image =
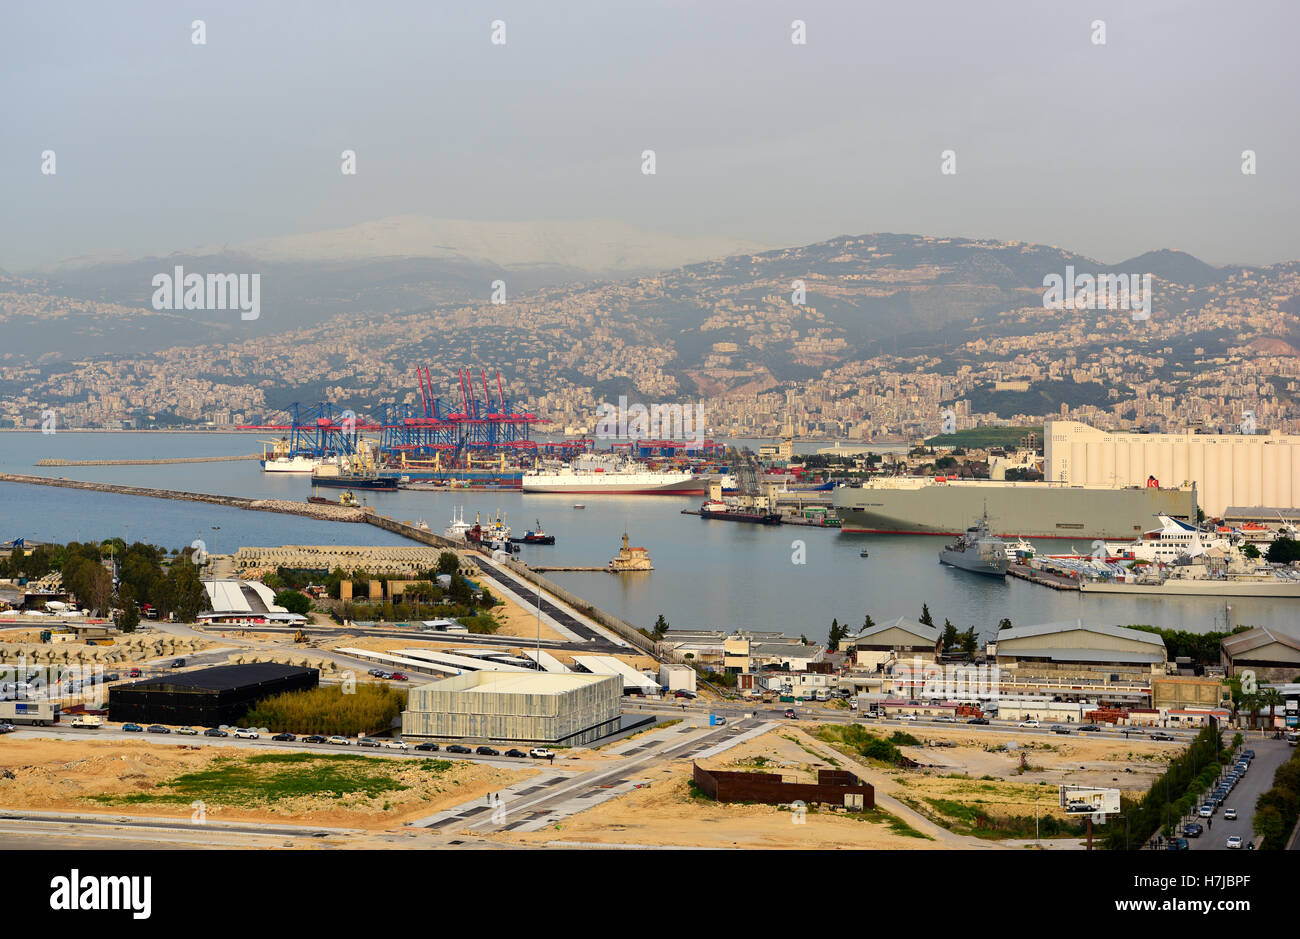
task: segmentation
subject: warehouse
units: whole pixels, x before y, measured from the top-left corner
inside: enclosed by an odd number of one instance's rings
[[[110,690],[109,707],[112,720],[145,724],[216,726],[237,724],[256,701],[279,693],[316,688],[319,680],[319,670],[272,663],[212,667],[114,687]]]
[[[456,676],[411,689],[407,708],[402,715],[402,735],[408,737],[581,745],[620,729],[620,704],[623,691],[623,678],[613,675],[498,672],[478,671]]]
[[[1240,677],[1243,671],[1253,671],[1257,682],[1280,681],[1293,681],[1300,672],[1300,639],[1275,628],[1255,628],[1226,637],[1221,644],[1221,661],[1227,668],[1229,676]]]

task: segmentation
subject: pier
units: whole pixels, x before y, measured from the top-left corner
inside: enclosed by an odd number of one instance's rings
[[[1011,576],[1024,580],[1059,590],[1079,591],[1079,580],[1042,571],[1020,564],[1013,563],[1008,565],[1007,573]]]
[[[44,459],[37,461],[36,466],[114,466],[180,464],[214,462],[260,460],[264,457],[259,454],[225,456],[161,458],[153,459],[99,460],[86,460]]]
[[[205,503],[255,511],[263,511],[297,515],[318,520],[349,522],[365,522],[372,513],[368,509],[273,499],[255,499],[171,490],[82,481],[21,474],[2,473],[0,482],[5,482],[75,489],[96,492]]]

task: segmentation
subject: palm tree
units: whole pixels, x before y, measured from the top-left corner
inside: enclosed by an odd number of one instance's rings
[[[1259,697],[1261,706],[1267,706],[1269,709],[1269,727],[1271,728],[1275,722],[1275,710],[1277,706],[1284,704],[1284,699],[1281,693],[1275,688],[1269,687],[1260,692]]]

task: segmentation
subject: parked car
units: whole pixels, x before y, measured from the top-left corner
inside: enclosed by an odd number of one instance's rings
[[[1238,817],[1237,809],[1233,808],[1224,808],[1224,820],[1236,820]]]
[[[1214,806],[1208,803],[1206,803],[1199,808],[1198,813],[1199,817],[1204,818],[1212,818],[1214,811]]]
[[[128,672],[128,678],[138,678],[142,677],[142,671],[137,667],[132,667]]]
[[[441,749],[438,744],[430,742],[424,742],[416,745],[414,749],[418,751],[431,752],[437,752]]]
[[[407,750],[411,749],[410,745],[401,740],[392,739],[383,742],[384,748],[400,750]]]
[[[229,736],[227,732],[217,728],[209,728],[203,732],[203,735],[209,737],[217,737],[224,738]]]
[[[529,756],[535,759],[552,759],[554,756],[554,752],[546,748],[536,747],[529,750]]]
[[[783,715],[787,718],[792,719],[796,718],[796,711],[792,708],[786,708]]]
[[[1242,751],[1242,756],[1248,759],[1253,759],[1255,756],[1255,751],[1252,749],[1246,749]]]
[[[523,751],[516,748],[508,749],[504,754],[506,757],[517,758],[527,758],[528,754]]]
[[[695,699],[698,695],[694,692],[683,689],[679,689],[674,692],[674,696],[678,698]]]
[[[188,735],[186,736],[198,735],[199,731],[190,726],[183,726],[177,729],[176,733],[180,735]]]
[[[495,756],[501,756],[500,751],[497,750],[489,746],[483,745],[477,747],[475,751],[476,755]]]
[[[259,739],[259,735],[255,730],[244,728],[236,728],[233,733],[235,738],[252,739]]]
[[[1183,850],[1190,850],[1190,845],[1186,838],[1172,838],[1166,844],[1166,850],[1178,851]]]
[[[392,680],[397,681],[407,681],[408,677],[404,673],[398,672],[394,672],[388,677]]]
[[[150,725],[147,729],[149,733],[167,734],[171,733],[170,729],[165,726],[156,724],[154,725]]]
[[[988,718],[980,717],[975,717],[967,720],[967,724],[988,725],[990,722]]]
[[[1232,835],[1227,838],[1226,843],[1226,848],[1231,849],[1238,849],[1242,848],[1243,840],[1241,836],[1237,835]]]
[[[936,716],[934,719],[935,722],[947,722],[951,723],[955,721],[953,717],[947,714]]]
[[[1149,739],[1157,741],[1173,741],[1177,738],[1170,734],[1162,732],[1153,732],[1149,734],[1148,733]]]
[[[117,672],[110,672],[106,674],[104,681],[109,682],[114,682],[119,680],[121,678]]]
[[[143,732],[143,728],[139,724],[129,722],[123,725],[122,730],[126,732]]]
[[[381,670],[376,677],[386,680],[392,678],[392,673]]]
[[[369,747],[378,748],[382,746],[381,742],[377,739],[370,737],[362,737],[357,743],[357,747]]]
[[[331,745],[341,745],[346,746],[351,744],[351,741],[346,737],[335,735],[329,737],[325,742]]]
[[[905,714],[899,716],[899,720],[910,721],[917,721],[918,719],[917,715],[913,714]]]
[[[292,742],[296,741],[295,735],[287,732],[283,732],[274,735],[271,739],[278,742]]]
[[[180,668],[184,668],[186,665],[186,659],[182,658],[176,658],[172,663],[171,667],[174,669]]]
[[[447,753],[468,754],[474,752],[468,747],[457,744],[452,744],[445,748]]]
[[[1060,725],[1053,725],[1051,729],[1053,733],[1068,735],[1071,734],[1070,728]]]
[[[381,677],[383,674],[382,670],[377,668],[373,668],[368,670],[367,675],[374,677]]]
[[[326,743],[326,738],[321,735],[313,734],[302,737],[300,742],[306,743],[321,744]]]
[[[1039,721],[1035,720],[1025,720],[1019,722],[1017,726],[1020,727],[1029,727],[1036,728],[1040,726]]]
[[[1103,729],[1098,725],[1094,723],[1080,725],[1077,729],[1081,732],[1099,732]]]
[[[14,732],[17,728],[12,723],[4,722],[0,722],[0,734],[5,734]]]
[[[1204,833],[1204,828],[1200,823],[1190,822],[1185,825],[1183,831],[1184,836],[1190,838],[1195,837],[1199,837]]]

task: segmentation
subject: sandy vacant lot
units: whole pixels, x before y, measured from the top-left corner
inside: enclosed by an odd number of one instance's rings
[[[520,771],[464,762],[370,758],[363,760],[298,759],[300,752],[205,746],[194,749],[181,745],[89,740],[18,739],[0,737],[0,806],[17,809],[71,811],[94,814],[192,817],[195,798],[204,801],[208,817],[224,821],[241,820],[374,829],[398,828],[405,822],[499,790],[538,772],[531,769]],[[340,793],[302,793],[325,783],[336,785]],[[288,754],[294,761],[283,763],[252,758]],[[262,798],[267,791],[276,794],[272,800]]]
[[[555,840],[613,844],[675,845],[720,848],[838,848],[924,849],[942,846],[927,838],[896,832],[888,814],[879,811],[866,817],[828,811],[809,811],[800,825],[788,808],[766,805],[719,804],[692,795],[690,761],[678,761],[636,776],[651,785],[632,791],[569,818],[554,827],[531,833],[505,832],[494,835],[495,839],[512,843],[544,844]],[[783,736],[784,731],[773,731],[733,748],[705,765],[721,769],[760,769],[813,781],[819,760]]]

